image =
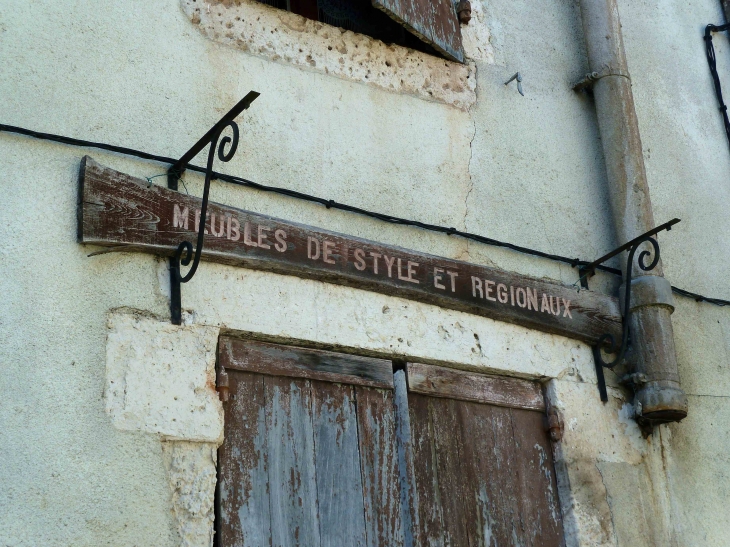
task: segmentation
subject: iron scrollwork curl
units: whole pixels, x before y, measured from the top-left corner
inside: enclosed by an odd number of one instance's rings
[[[234,121],[260,94],[255,91],[250,91],[180,158],[168,169],[168,188],[178,191],[178,182],[190,162],[194,158],[208,146],[208,156],[202,202],[197,232],[197,241],[194,248],[191,241],[185,240],[178,245],[170,260],[170,279],[171,283],[170,298],[171,322],[179,326],[182,322],[181,283],[186,283],[193,278],[199,265],[204,245],[205,227],[207,217],[210,183],[214,177],[213,164],[216,152],[220,161],[227,162],[233,158],[237,150],[239,142],[239,127]],[[180,274],[180,266],[189,266],[192,261],[192,265],[185,275]],[[231,129],[231,135],[221,136],[227,129]]]
[[[646,236],[634,242],[630,249],[625,280],[624,311],[623,330],[621,344],[618,348],[614,336],[609,333],[603,335],[598,339],[596,358],[602,367],[612,369],[624,359],[628,348],[629,336],[629,329],[631,314],[631,288],[634,258],[636,252],[643,243],[648,242],[653,246],[653,258],[650,263],[646,264],[645,260],[652,252],[645,250],[640,253],[637,262],[642,271],[650,271],[654,269],[660,260],[660,250],[658,242],[652,236]],[[600,349],[610,354],[617,354],[613,361],[607,362],[603,359]]]
[[[218,159],[223,162],[229,162],[236,153],[239,141],[239,129],[235,121],[231,121],[211,138],[208,156],[199,225],[196,244],[193,257],[193,244],[186,240],[180,243],[174,255],[176,263],[183,266],[188,266],[192,260],[193,264],[185,275],[181,274],[179,267],[174,269],[174,274],[180,283],[187,283],[196,274],[204,244],[204,240],[210,184],[212,177],[215,152],[217,147]],[[221,134],[228,128],[232,128],[232,136],[225,136],[218,142]]]

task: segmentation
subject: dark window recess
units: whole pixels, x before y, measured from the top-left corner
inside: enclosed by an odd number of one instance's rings
[[[463,62],[463,55],[459,23],[454,4],[449,0],[436,0],[433,5],[430,0],[416,0],[407,11],[402,10],[399,3],[386,0],[310,0],[258,0],[275,8],[282,9],[334,26],[369,36],[389,44],[395,44],[453,60]]]

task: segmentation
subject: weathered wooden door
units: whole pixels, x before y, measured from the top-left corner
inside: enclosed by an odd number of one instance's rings
[[[551,447],[544,426],[544,401],[539,384],[522,380],[473,374],[421,364],[408,364],[409,395],[408,399],[418,521],[415,546],[558,547],[564,545],[561,514],[558,502]]]
[[[404,371],[395,374],[389,361],[223,337],[220,344],[219,363],[229,373],[230,399],[225,408],[225,440],[219,451],[219,475],[217,529],[219,547],[345,547],[349,546],[390,547],[430,546],[477,547],[528,546],[556,547],[562,545],[562,528],[549,444],[543,426],[544,405],[539,386],[527,381],[475,375],[426,365],[408,364],[408,391]]]
[[[225,440],[219,451],[218,533],[221,547],[356,547],[403,546],[403,537],[393,403],[393,379],[391,362],[307,349],[222,338],[218,355],[229,376],[230,398],[225,409]]]

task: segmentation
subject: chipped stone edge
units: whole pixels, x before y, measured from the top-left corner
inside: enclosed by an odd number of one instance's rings
[[[171,492],[172,511],[176,525],[181,547],[209,547],[213,545],[214,535],[214,505],[217,476],[217,445],[213,443],[202,443],[182,441],[164,441],[162,445],[163,459],[168,475]]]
[[[154,363],[157,355],[145,355],[145,342],[163,343],[162,351],[175,352],[174,344],[182,337],[199,344],[202,339],[214,339],[213,348],[217,348],[220,328],[196,325],[188,313],[183,326],[171,325],[167,319],[142,310],[124,307],[111,309],[107,317],[106,410],[114,426],[122,431],[133,431],[155,436],[160,440],[163,459],[170,489],[170,509],[180,547],[212,547],[214,538],[214,505],[217,476],[217,449],[223,440],[223,410],[216,394],[212,400],[220,423],[211,423],[207,429],[195,423],[188,423],[189,430],[179,429],[172,436],[170,428],[159,422],[153,427],[140,416],[125,417],[125,403],[128,396],[125,374],[129,371],[125,361],[147,359]],[[215,349],[211,360],[211,348],[202,343],[198,354],[189,356],[196,366],[189,367],[192,374],[190,381],[195,392],[208,392],[215,381],[214,362]],[[151,395],[150,390],[136,395]],[[200,400],[191,400],[191,404],[200,404]],[[134,346],[135,336],[140,345]],[[201,382],[201,370],[204,374]]]
[[[209,39],[266,59],[373,86],[392,92],[411,95],[429,101],[446,104],[467,111],[476,101],[476,64],[472,61],[467,64],[461,64],[399,46],[389,45],[369,37],[302,17],[252,0],[219,0],[211,3],[204,0],[180,0],[182,10],[195,26]],[[474,50],[481,61],[493,62],[492,46],[488,43]],[[474,42],[474,37],[489,37],[486,28],[479,30],[469,28],[467,42]]]

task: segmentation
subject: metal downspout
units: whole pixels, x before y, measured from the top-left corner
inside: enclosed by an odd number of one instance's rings
[[[594,73],[592,85],[606,166],[612,212],[619,242],[628,241],[651,229],[655,226],[644,164],[642,147],[623,43],[616,0],[580,0],[581,11],[590,69]],[[635,402],[638,420],[653,423],[664,423],[682,420],[687,414],[687,398],[680,386],[671,318],[674,309],[670,283],[663,278],[661,261],[654,270],[645,273],[635,264],[633,269],[635,277],[632,282],[630,335],[636,376],[639,380],[635,387]],[[626,255],[622,259],[622,270],[626,271]]]

